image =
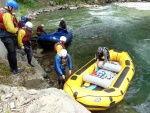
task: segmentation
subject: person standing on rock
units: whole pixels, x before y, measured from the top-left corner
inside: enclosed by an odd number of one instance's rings
[[[62,49],[59,53],[56,54],[54,62],[54,68],[58,76],[58,84],[60,89],[63,89],[64,84],[66,80],[66,76],[65,78],[66,73],[65,68],[66,70],[66,65],[68,65],[69,71],[69,75],[71,75],[72,71],[72,61],[70,55],[68,54],[66,49]]]
[[[66,37],[65,36],[61,36],[60,39],[60,41],[54,44],[54,50],[57,54],[58,53],[63,49],[65,49],[65,45],[64,45],[66,41]]]
[[[13,16],[13,12],[14,14],[18,8],[18,3],[16,1],[12,0],[8,0],[5,7],[0,9],[0,36],[1,40],[4,44],[4,45],[6,48],[8,52],[7,57],[9,63],[10,69],[10,71],[14,73],[15,74],[19,73],[23,71],[23,69],[18,68],[17,63],[16,52],[16,48],[17,44],[16,35],[18,32],[18,28],[17,26],[15,27],[13,20],[15,20]]]
[[[31,41],[31,34],[32,32],[31,31],[33,27],[33,24],[30,22],[26,22],[25,27],[19,30],[18,33],[18,43],[21,49],[23,49],[27,55],[28,63],[30,65],[33,67],[35,66],[31,63],[32,58],[32,54]]]

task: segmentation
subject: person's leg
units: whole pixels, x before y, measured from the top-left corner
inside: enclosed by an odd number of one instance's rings
[[[16,41],[12,38],[8,37],[4,37],[2,40],[2,41],[4,44],[8,52],[7,57],[10,67],[12,70],[16,70],[17,68],[17,64],[16,51],[16,46],[14,41]]]
[[[109,62],[110,60],[110,54],[108,52],[107,58]]]
[[[63,87],[66,81],[66,71],[64,70],[62,70],[64,75],[65,75],[65,79],[62,79],[62,90],[63,88]]]
[[[62,80],[63,82],[62,76],[58,76],[58,83],[59,89],[63,89],[63,87]]]
[[[63,89],[63,88],[65,81],[66,80],[62,79],[62,75],[61,77],[55,68],[55,71],[58,76],[58,83],[59,89]],[[62,70],[64,75],[65,75],[65,71]]]
[[[28,64],[32,66],[33,67],[35,66],[31,63],[32,57],[32,48],[29,46],[25,46],[24,52],[25,51],[26,52],[28,61]]]
[[[9,64],[10,68],[11,69],[9,70],[15,74],[19,73],[23,71],[22,69],[18,69],[17,65],[16,50],[16,42],[15,38],[9,37],[4,37],[3,36],[2,41],[4,44],[8,52],[7,57]]]

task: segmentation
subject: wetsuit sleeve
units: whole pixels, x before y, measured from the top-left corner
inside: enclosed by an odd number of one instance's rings
[[[22,40],[25,35],[25,31],[22,29],[18,31],[18,43],[21,48],[23,45]]]
[[[68,53],[68,66],[69,70],[72,70],[72,61],[70,55]]]
[[[62,69],[61,71],[60,65],[61,59],[58,54],[55,56],[55,68],[59,74],[59,76],[62,76],[63,74]]]
[[[9,13],[4,13],[2,17],[3,19],[4,24],[7,31],[14,34],[16,33],[18,29],[16,28],[15,27],[13,23],[13,16]]]

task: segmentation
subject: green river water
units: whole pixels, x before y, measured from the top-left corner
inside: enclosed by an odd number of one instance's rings
[[[111,49],[115,49],[120,51],[124,51],[128,52],[132,59],[134,63],[135,67],[135,74],[132,80],[124,98],[122,101],[112,108],[105,111],[91,112],[94,113],[150,113],[150,54],[150,3],[119,3],[121,4],[113,3],[115,4],[110,4],[91,9],[69,10],[63,10],[47,13],[42,14],[33,22],[35,27],[42,23],[45,24],[45,29],[50,33],[57,29],[59,22],[60,18],[64,18],[67,24],[67,28],[72,31],[74,37],[71,43],[68,48],[68,52],[71,56],[73,61],[73,70],[75,71],[84,65],[88,61],[93,58],[98,46],[105,46]]]

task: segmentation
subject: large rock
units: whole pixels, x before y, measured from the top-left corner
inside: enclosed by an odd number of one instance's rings
[[[7,51],[2,41],[1,40],[0,38],[0,59],[6,59],[7,57]]]
[[[12,75],[14,74],[9,71],[9,65],[7,59],[7,51],[3,43],[3,41],[2,43],[0,39],[0,49],[1,47],[0,54],[0,68],[3,68],[0,70],[5,70],[8,72],[3,71],[3,73],[0,73],[1,78],[0,79],[1,84],[7,84],[15,86],[23,86],[31,88],[41,88],[39,89],[49,87],[49,83],[48,85],[46,81],[45,82],[44,78],[42,78],[47,76],[47,74],[40,65],[34,57],[32,58],[32,62],[35,66],[36,67],[31,67],[27,62],[27,57],[24,51],[17,50],[17,59],[18,67],[21,68],[19,67],[26,69],[23,72],[16,75]]]
[[[12,113],[91,113],[87,109],[77,102],[66,93],[63,90],[59,90],[55,88],[53,88],[38,90],[33,89],[27,90],[26,88],[20,87],[11,87],[4,85],[0,85],[0,99],[1,97],[0,106],[0,113],[7,113],[8,111]]]

